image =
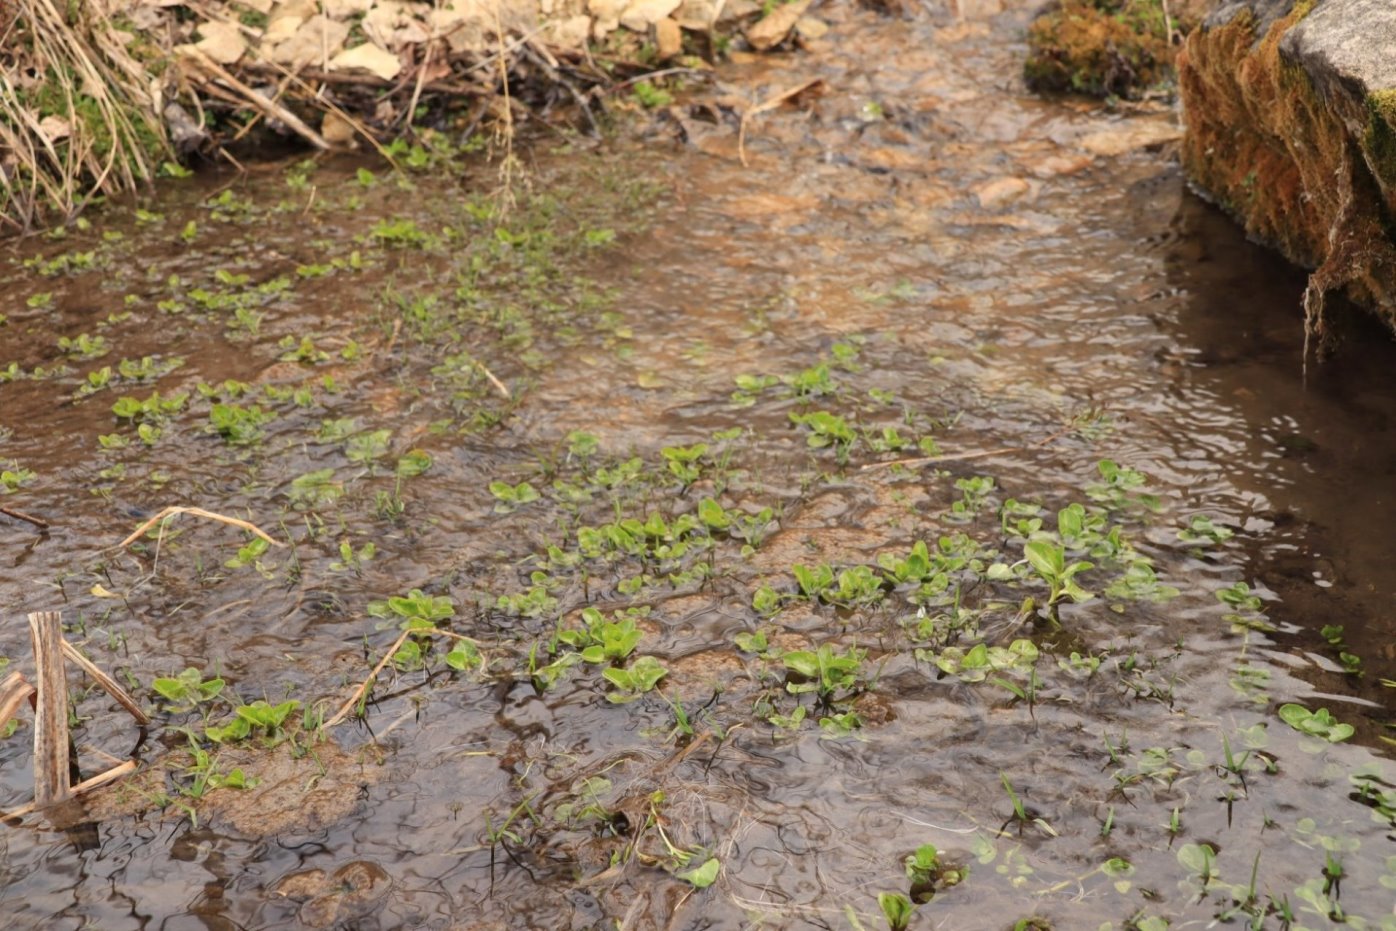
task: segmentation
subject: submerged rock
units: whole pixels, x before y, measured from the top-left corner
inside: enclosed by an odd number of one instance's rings
[[[1184,167],[1194,184],[1237,218],[1252,236],[1272,245],[1294,262],[1314,270],[1304,302],[1309,330],[1322,337],[1324,295],[1338,291],[1378,311],[1396,328],[1396,76],[1396,4],[1385,0],[1233,0],[1222,5],[1189,37],[1179,59],[1179,80],[1187,127],[1183,150]]]

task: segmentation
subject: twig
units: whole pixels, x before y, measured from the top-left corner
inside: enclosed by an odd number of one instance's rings
[[[81,653],[77,648],[63,639],[62,644],[63,654],[75,663],[114,699],[134,717],[138,723],[144,726],[150,723],[149,717],[122,687]]]
[[[1043,447],[1063,437],[1075,432],[1077,428],[1073,426],[1056,432],[1047,437],[1032,444],[929,457],[922,457],[871,463],[862,466],[859,471],[867,471],[895,466],[918,466],[943,462],[963,461],[996,456]]]
[[[387,664],[406,640],[412,634],[439,636],[479,645],[480,641],[465,635],[445,630],[424,628],[404,631],[390,648],[386,654],[355,692],[323,726],[331,727],[341,722],[359,701],[367,690],[371,687],[377,676]]]
[[[680,74],[687,74],[700,75],[711,79],[712,75],[710,71],[686,67],[673,67],[664,69],[643,73],[609,86],[602,92],[606,94],[615,93],[643,80],[650,80]]]
[[[372,686],[378,675],[387,665],[405,641],[415,631],[405,630],[388,650],[366,679],[360,685],[351,696],[323,726],[327,728],[335,726],[343,721]]]
[[[50,528],[50,523],[44,520],[25,513],[16,509],[0,506],[0,513],[18,520],[26,522],[45,530]]]
[[[184,49],[189,58],[193,59],[198,66],[225,83],[242,95],[246,101],[269,116],[282,122],[317,148],[324,150],[331,148],[330,144],[317,132],[312,129],[293,113],[242,82],[198,49],[191,46]]]
[[[507,400],[513,401],[512,394],[504,383],[496,377],[484,363],[476,358],[475,363],[500,394]]]
[[[806,91],[824,83],[822,79],[816,78],[781,92],[750,108],[742,114],[739,125],[738,146],[739,159],[744,168],[749,165],[745,152],[745,141],[747,126],[751,118],[764,112],[775,109],[783,103]]]
[[[17,671],[10,674],[0,685],[0,727],[7,723],[13,716],[23,702],[31,697],[35,692],[33,685],[29,683],[22,673]]]
[[[213,520],[237,527],[253,534],[274,546],[281,547],[286,545],[277,541],[254,525],[246,521],[212,512],[196,507],[169,506],[154,515],[118,544],[118,548],[126,547],[142,536],[153,526],[163,521],[181,514],[188,514]]]

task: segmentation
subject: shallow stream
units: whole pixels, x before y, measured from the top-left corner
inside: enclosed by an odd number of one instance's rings
[[[989,1],[895,20],[841,2],[818,12],[833,28],[800,54],[737,60],[633,139],[540,144],[504,191],[496,161],[423,150],[399,153],[400,167],[336,158],[170,182],[140,211],[94,212],[90,226],[0,251],[0,504],[51,521],[48,531],[0,516],[0,654],[27,671],[26,611],[61,607],[70,638],[157,713],[146,736],[96,690],[74,707],[83,777],[135,753],[145,770],[66,811],[0,832],[0,910],[7,928],[885,928],[880,892],[917,898],[912,929],[1244,927],[1396,927],[1396,777],[1389,758],[1396,603],[1392,340],[1359,318],[1333,361],[1302,367],[1301,277],[1187,192],[1169,146],[1178,133],[1172,111],[1034,99],[1017,78],[1026,10]],[[29,800],[29,724],[0,743],[0,809]],[[125,549],[116,543],[167,505],[195,506],[252,523],[286,546],[263,546],[237,526],[180,514]],[[348,721],[325,727],[409,623],[457,634],[411,636]],[[300,702],[280,729],[221,733],[240,702]],[[903,861],[927,843],[940,851],[930,878],[910,879]],[[817,80],[800,93],[737,124],[736,113]]]

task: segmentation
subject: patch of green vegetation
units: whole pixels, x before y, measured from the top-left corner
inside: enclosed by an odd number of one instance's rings
[[[1061,0],[1035,19],[1028,29],[1029,54],[1024,64],[1024,75],[1030,87],[1040,91],[1069,91],[1100,96],[1134,98],[1173,78],[1171,32],[1163,5],[1157,0]]]

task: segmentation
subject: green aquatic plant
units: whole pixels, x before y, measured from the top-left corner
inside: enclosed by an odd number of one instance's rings
[[[791,413],[789,417],[792,422],[809,430],[807,444],[812,448],[833,448],[837,462],[841,465],[847,462],[850,449],[857,439],[857,435],[844,418],[826,411],[816,411],[806,414]]]
[[[655,688],[660,680],[667,674],[667,669],[653,657],[641,656],[634,660],[629,667],[611,666],[602,671],[602,675],[617,691],[606,694],[607,700],[613,703],[625,703],[637,700]]]
[[[1041,654],[1035,644],[1026,639],[1016,639],[1007,647],[990,646],[984,643],[979,643],[968,649],[956,646],[948,646],[938,654],[925,650],[916,650],[917,659],[931,659],[943,673],[955,676],[965,682],[978,682],[986,680],[991,673],[1033,668]]]
[[[455,612],[455,605],[450,597],[430,595],[419,589],[412,589],[409,593],[379,601],[369,601],[367,611],[370,616],[386,619],[400,619],[399,628],[405,630],[438,626],[437,622],[451,618]]]
[[[1234,532],[1226,527],[1217,525],[1209,516],[1199,514],[1190,517],[1187,526],[1178,532],[1177,536],[1181,541],[1197,546],[1213,546],[1224,542],[1234,536]]]
[[[585,628],[558,631],[557,640],[578,651],[584,661],[591,663],[619,663],[629,656],[643,638],[643,631],[638,628],[633,617],[608,618],[595,608],[587,607],[581,612]]]
[[[276,414],[257,405],[246,407],[235,404],[217,403],[212,406],[209,416],[211,429],[231,445],[251,445],[261,440],[264,426],[276,419]]]
[[[836,653],[831,645],[823,644],[816,650],[789,651],[780,656],[787,673],[786,690],[792,694],[815,692],[821,703],[828,704],[841,693],[845,695],[861,689],[860,672],[865,652],[854,647],[843,653]]]
[[[11,459],[6,468],[0,469],[0,494],[7,494],[15,492],[21,487],[34,479],[37,475],[31,470],[23,467]]]
[[[495,513],[508,513],[524,505],[540,500],[541,496],[533,485],[525,481],[514,486],[500,480],[489,483],[488,489],[498,502],[495,507]]]
[[[233,743],[260,735],[266,745],[272,746],[286,739],[285,724],[292,712],[302,706],[299,700],[288,700],[275,705],[260,699],[251,703],[237,706],[234,710],[234,717],[222,726],[205,728],[205,736],[217,743]]]
[[[153,680],[152,689],[169,704],[172,711],[182,711],[191,709],[202,703],[211,701],[219,696],[225,687],[225,680],[217,676],[207,680],[203,679],[201,671],[193,667],[189,667],[173,677],[159,677]]]
[[[915,908],[910,899],[902,893],[888,892],[883,892],[878,895],[879,906],[886,921],[889,931],[904,931],[908,926]]]
[[[679,479],[685,489],[700,478],[702,470],[701,463],[709,448],[704,442],[688,446],[671,446],[662,448],[661,453],[669,471]]]
[[[1342,742],[1354,735],[1355,729],[1352,725],[1338,722],[1325,707],[1312,712],[1304,706],[1294,703],[1289,703],[1280,707],[1277,714],[1288,725],[1303,734],[1320,738],[1332,743]]]

